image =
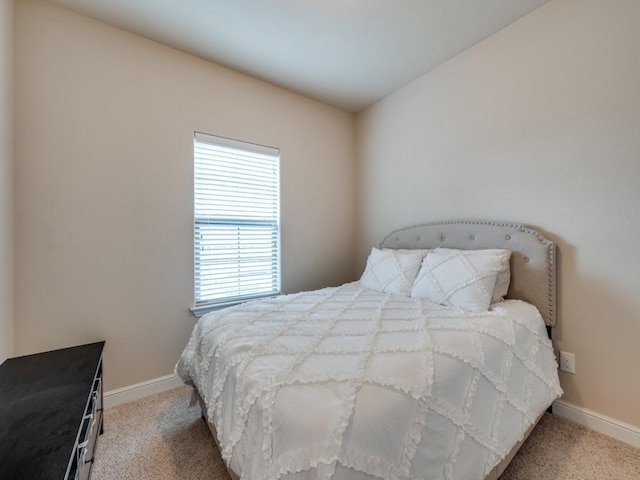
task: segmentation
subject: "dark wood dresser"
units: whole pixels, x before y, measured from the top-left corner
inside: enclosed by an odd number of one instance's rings
[[[90,476],[97,436],[102,432],[103,402],[102,379],[102,355],[104,341],[58,350],[8,359],[0,367],[0,480],[87,480]]]

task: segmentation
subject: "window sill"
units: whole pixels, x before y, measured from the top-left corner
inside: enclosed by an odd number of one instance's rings
[[[244,302],[241,301],[232,302],[212,305],[205,305],[189,308],[190,312],[196,317],[199,318],[207,313],[214,311],[219,310],[236,305]]]
[[[274,298],[280,295],[278,294],[272,294],[270,295],[260,296],[229,301],[212,304],[207,304],[193,307],[189,308],[190,312],[197,318],[199,318],[206,314],[210,312],[219,310],[244,303],[250,301],[261,299],[270,298]]]

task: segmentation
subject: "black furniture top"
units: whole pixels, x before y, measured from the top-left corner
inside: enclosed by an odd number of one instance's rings
[[[101,359],[104,342],[91,344],[9,359],[0,366],[0,479],[28,479],[33,480],[64,479],[69,472],[76,451],[79,434],[94,382],[101,368]]]

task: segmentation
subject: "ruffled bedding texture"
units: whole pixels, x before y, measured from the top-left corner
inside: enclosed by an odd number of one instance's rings
[[[209,420],[217,430],[222,456],[232,470],[247,480],[275,479],[298,480],[325,479],[483,479],[561,392],[554,355],[541,316],[533,305],[509,299],[482,313],[471,313],[418,299],[375,292],[355,282],[343,286],[261,300],[207,314],[199,320],[175,369],[184,382],[197,387],[207,407]]]

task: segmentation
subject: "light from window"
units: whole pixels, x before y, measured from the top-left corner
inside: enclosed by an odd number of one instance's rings
[[[194,134],[194,191],[195,298],[196,310],[236,303],[249,299],[280,294],[279,165],[279,150],[272,148],[199,133]]]

